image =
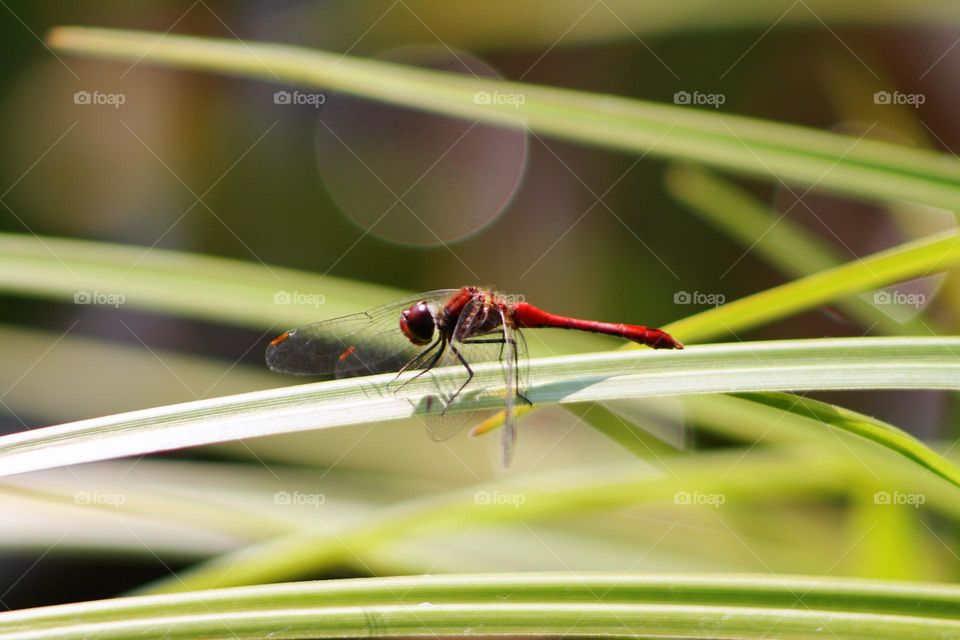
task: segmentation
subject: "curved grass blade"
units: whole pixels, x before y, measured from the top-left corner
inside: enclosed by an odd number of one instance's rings
[[[869,338],[808,340],[706,345],[679,352],[630,351],[535,359],[530,362],[530,400],[536,403],[572,403],[648,396],[781,390],[870,389],[960,389],[960,363],[955,355],[960,346],[960,338]],[[422,377],[407,384],[397,394],[382,391],[394,375],[388,374],[274,389],[131,412],[12,434],[0,438],[0,476],[68,465],[266,435],[403,418],[427,413],[436,382]],[[457,401],[457,411],[502,407],[502,373],[498,363],[486,363],[476,366],[474,388],[485,390]],[[456,367],[437,370],[436,377],[460,377]]]
[[[78,291],[103,291],[124,294],[126,306],[164,313],[170,313],[259,328],[316,321],[319,315],[330,317],[365,309],[408,294],[379,286],[327,276],[321,276],[276,266],[264,267],[237,260],[180,252],[112,244],[0,233],[0,289],[20,294],[70,301]],[[960,263],[960,235],[948,232],[921,239],[763,291],[669,324],[665,329],[687,342],[705,341],[754,327],[893,283],[944,270]],[[274,304],[277,292],[308,292],[325,296],[323,306]]]
[[[733,115],[544,86],[465,76],[286,45],[83,27],[59,27],[47,36],[52,49],[78,54],[198,69],[332,90],[440,114],[533,131],[586,144],[696,161],[736,172],[810,187],[814,186],[872,200],[910,200],[953,210],[960,210],[960,161],[948,155],[879,141],[853,137]]]
[[[136,246],[0,232],[0,289],[15,293],[72,302],[78,294],[100,292],[123,295],[123,307],[180,315],[255,328],[285,327],[316,321],[321,314],[328,317],[356,312],[404,295],[395,289],[324,275],[318,275],[273,265],[266,265],[200,254]]]
[[[403,503],[379,513],[376,517],[343,527],[280,536],[210,560],[143,588],[142,593],[161,593],[297,579],[325,571],[417,535],[431,536],[466,522],[493,526],[521,522],[526,524],[636,506],[676,503],[678,493],[710,492],[722,494],[731,504],[755,500],[761,504],[819,496],[828,499],[847,495],[852,486],[875,486],[874,468],[882,469],[888,486],[920,491],[927,497],[926,507],[955,520],[960,519],[960,507],[954,486],[931,474],[916,474],[917,467],[900,456],[882,456],[871,448],[850,456],[813,442],[774,448],[757,448],[745,456],[743,450],[705,452],[693,457],[671,457],[660,460],[663,473],[651,473],[647,465],[628,464],[602,468],[571,469],[537,477],[528,475],[520,485],[508,480]],[[523,508],[477,500],[477,496],[499,494],[523,495]],[[787,424],[808,422],[790,414],[781,421]]]
[[[925,0],[908,4],[848,0],[844,2],[808,2],[801,4],[739,0],[724,3],[724,12],[694,11],[686,4],[658,5],[655,10],[634,0],[607,0],[601,5],[584,2],[559,3],[548,0],[527,0],[521,12],[511,0],[489,0],[483,4],[438,5],[430,0],[403,0],[407,10],[437,33],[443,34],[444,43],[455,49],[488,51],[502,47],[509,50],[561,48],[622,41],[635,45],[639,37],[656,50],[658,39],[703,34],[717,35],[754,30],[757,37],[775,23],[779,34],[790,28],[799,33],[819,33],[827,24],[832,29],[873,25],[915,29],[946,28],[960,23],[960,7],[948,0]],[[382,6],[368,0],[343,5],[310,4],[295,19],[314,25],[339,24],[369,24],[382,14]],[[364,36],[363,42],[368,50],[389,50],[423,38],[423,25],[417,20],[401,21],[384,21]],[[323,39],[337,50],[346,50],[353,42],[356,34],[326,30]],[[651,55],[650,65],[660,68]],[[665,62],[672,65],[672,59],[668,57]],[[861,64],[857,58],[851,64]]]
[[[932,450],[923,443],[908,433],[881,421],[841,407],[809,398],[783,393],[737,393],[731,395],[757,403],[772,407],[807,418],[817,423],[831,426],[874,442],[916,462],[938,476],[942,477],[954,484],[960,482],[957,467],[938,454],[931,456]]]
[[[693,166],[673,167],[667,174],[666,183],[669,191],[697,215],[789,276],[799,278],[835,267],[843,262],[840,255],[829,246],[801,226],[782,216],[774,217],[768,208],[734,185]],[[889,335],[922,335],[927,333],[922,323],[914,319],[899,323],[861,298],[838,300],[836,304],[863,325]]]
[[[226,638],[248,637],[301,638],[521,635],[547,637],[568,634],[587,637],[624,635],[675,638],[765,638],[771,633],[796,639],[821,638],[825,632],[838,639],[870,638],[902,640],[960,635],[960,590],[954,585],[871,581],[816,577],[590,574],[531,574],[420,576],[292,583],[78,603],[0,614],[0,639],[29,638],[36,640],[88,636],[120,640],[152,636]]]
[[[712,339],[750,328],[834,301],[890,284],[944,270],[960,262],[960,235],[953,231],[933,235],[880,252],[710,309],[669,324],[662,328],[686,343]]]
[[[751,295],[668,324],[662,328],[688,344],[738,333],[745,330],[860,293],[950,267],[960,262],[960,235],[951,231],[930,236]],[[488,419],[472,433],[476,435],[497,429],[502,424],[503,416],[499,414]],[[620,350],[638,350],[638,346],[631,343],[623,346]]]

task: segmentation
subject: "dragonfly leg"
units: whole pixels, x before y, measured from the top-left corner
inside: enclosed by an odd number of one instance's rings
[[[514,346],[513,350],[514,366],[515,390],[516,396],[524,402],[527,406],[531,406],[534,404],[519,390],[521,389],[519,355],[515,339],[510,339],[510,341]]]
[[[431,351],[441,344],[442,340],[442,337],[437,339],[434,343],[430,345],[419,353],[405,364],[398,370],[397,375],[394,380],[407,370],[411,368],[420,368],[418,363],[425,359]]]
[[[503,350],[506,343],[515,343],[511,340],[508,340],[504,338],[494,338],[490,339],[469,339],[461,341],[461,342],[469,344],[500,344],[501,346],[499,357],[501,360],[503,356]]]
[[[466,369],[468,373],[468,378],[450,397],[447,401],[447,406],[462,392],[471,381],[474,376],[473,370],[458,349],[453,344],[449,344],[450,349],[461,363]]]
[[[418,373],[402,383],[397,389],[397,392],[407,384],[418,378],[432,369],[443,355],[445,348],[445,342],[442,338],[428,348],[409,362],[398,372],[398,376],[405,370],[411,367],[415,362],[428,354],[438,344],[440,348],[427,365],[422,368]]]
[[[520,385],[519,356],[516,346],[516,342],[514,339],[500,338],[492,339],[470,339],[462,341],[463,343],[474,344],[501,344],[501,351],[500,355],[502,359],[502,350],[506,344],[512,344],[514,348],[513,356],[514,362],[515,389],[519,389]],[[520,392],[516,390],[516,396],[526,404],[531,406],[534,404],[529,399]]]

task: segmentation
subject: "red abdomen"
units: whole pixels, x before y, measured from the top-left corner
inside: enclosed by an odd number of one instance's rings
[[[631,341],[649,346],[655,349],[682,349],[683,345],[667,333],[661,330],[638,325],[619,324],[579,319],[551,314],[522,301],[512,307],[512,317],[518,328],[559,328],[579,330],[621,337]]]

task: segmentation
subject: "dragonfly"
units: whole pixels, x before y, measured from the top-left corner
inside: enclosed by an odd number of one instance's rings
[[[394,372],[399,376],[406,371],[417,371],[405,384],[439,367],[454,366],[462,369],[463,377],[441,393],[444,413],[474,379],[473,364],[498,360],[501,364],[505,392],[504,420],[501,432],[501,463],[509,467],[516,444],[516,407],[518,403],[531,404],[525,394],[526,344],[521,329],[554,328],[577,330],[614,336],[657,349],[683,349],[683,345],[663,330],[637,325],[587,320],[552,314],[527,303],[522,296],[508,295],[480,286],[465,286],[460,288],[430,291],[389,303],[366,312],[331,319],[288,330],[271,341],[266,351],[266,362],[270,369],[280,373],[328,378],[344,378]],[[441,441],[457,431],[438,428],[431,431],[430,436]]]

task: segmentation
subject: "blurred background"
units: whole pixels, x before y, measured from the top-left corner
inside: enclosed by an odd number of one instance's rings
[[[953,152],[960,142],[957,120],[960,9],[948,2],[925,2],[909,9],[863,2],[732,2],[718,8],[704,2],[644,3],[620,1],[426,2],[6,2],[0,10],[0,35],[4,44],[0,82],[0,231],[119,243],[151,251],[176,250],[238,259],[268,270],[275,265],[415,292],[478,283],[516,294],[558,313],[657,326],[796,278],[682,203],[667,177],[678,169],[667,162],[392,107],[331,93],[180,70],[62,56],[47,49],[42,38],[55,25],[78,24],[296,44],[338,53],[714,110]],[[517,463],[508,473],[496,468],[496,437],[435,445],[414,422],[277,437],[15,478],[14,485],[73,496],[61,504],[11,494],[0,527],[0,601],[9,608],[116,595],[181,568],[304,525],[342,527],[404,501],[504,477],[520,484],[571,470],[646,464],[560,409],[535,413],[523,426]],[[880,512],[859,508],[841,488],[860,458],[834,442],[835,486],[798,486],[763,503],[648,504],[511,525],[463,526],[410,536],[309,569],[303,578],[492,569],[584,569],[802,572],[950,580],[958,575],[953,519],[909,506]],[[9,432],[124,411],[295,383],[265,370],[262,349],[282,325],[264,331],[132,310],[104,301],[63,303],[4,293],[0,425]],[[805,230],[845,262],[957,224],[952,213],[909,205],[881,206],[782,185],[730,178],[769,210],[770,226],[783,219]],[[777,429],[772,419],[733,433],[707,427],[709,409],[667,400],[645,413],[688,466],[694,449],[710,457],[704,464],[754,464],[753,442]],[[956,401],[944,392],[814,394],[938,441],[956,437]],[[957,331],[957,278],[932,274],[894,290],[921,302],[877,307],[886,324],[923,335]],[[882,330],[830,307],[727,339],[731,340],[872,335]],[[617,341],[527,337],[535,354],[616,347]],[[315,498],[284,506],[276,492],[302,492]],[[912,551],[890,558],[890,545]],[[315,319],[330,317],[318,301]]]

